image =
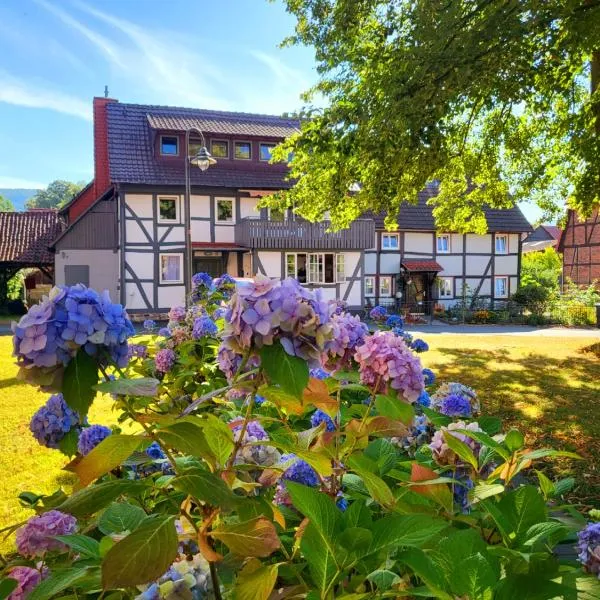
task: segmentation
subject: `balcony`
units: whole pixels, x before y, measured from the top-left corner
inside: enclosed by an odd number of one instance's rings
[[[329,233],[330,221],[313,223],[300,219],[296,220],[274,221],[251,218],[244,218],[235,225],[235,242],[247,248],[262,249],[284,249],[288,250],[303,249],[336,250],[362,250],[373,247],[375,231],[374,222],[370,219],[356,219],[349,228]]]

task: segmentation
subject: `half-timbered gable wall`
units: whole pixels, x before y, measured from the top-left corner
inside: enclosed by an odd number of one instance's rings
[[[563,253],[563,276],[564,280],[570,279],[578,285],[585,286],[597,282],[600,290],[600,209],[596,209],[588,219],[581,219],[574,210],[569,210],[565,229],[559,243],[559,251]]]

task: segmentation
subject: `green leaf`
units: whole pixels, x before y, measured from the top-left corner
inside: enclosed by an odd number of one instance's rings
[[[519,430],[515,429],[511,429],[505,436],[505,444],[509,451],[514,452],[520,449],[524,446],[524,436]]]
[[[68,546],[75,552],[85,557],[97,559],[100,559],[99,542],[96,540],[88,536],[80,534],[74,534],[68,535],[55,536],[57,540],[61,541]]]
[[[364,500],[357,500],[350,503],[350,505],[344,514],[344,523],[347,528],[354,527],[362,527],[370,529],[372,522],[372,515]]]
[[[95,513],[123,494],[134,494],[143,492],[149,488],[148,484],[143,481],[119,480],[103,482],[77,491],[56,508],[61,511],[71,514],[77,517],[83,517]]]
[[[385,395],[377,395],[375,401],[375,407],[379,414],[402,422],[407,425],[412,423],[414,416],[414,409],[412,405],[402,401],[397,398],[393,398]]]
[[[80,348],[74,358],[70,361],[65,370],[63,378],[62,393],[67,405],[82,416],[86,415],[96,395],[95,385],[98,383],[98,367],[95,358],[91,356],[82,348]]]
[[[411,548],[402,552],[397,555],[398,562],[402,565],[408,566],[430,589],[431,593],[425,594],[428,598],[432,596],[444,600],[454,600],[454,596],[447,593],[443,590],[445,583],[442,578],[440,569],[433,562],[422,550],[415,548]]]
[[[136,529],[146,517],[146,513],[141,507],[125,502],[121,503],[111,503],[108,507],[101,515],[98,522],[98,529],[105,535],[116,533],[130,532]]]
[[[278,573],[279,564],[262,565],[259,560],[253,559],[248,562],[240,572],[237,578],[233,593],[234,600],[268,600],[275,585]]]
[[[487,560],[480,552],[458,561],[457,567],[454,571],[451,583],[453,592],[458,596],[475,599],[491,598],[491,589],[497,580],[497,576]]]
[[[65,569],[53,569],[49,576],[38,584],[27,597],[27,600],[48,600],[55,597],[63,591],[73,586],[87,575],[92,570],[88,567],[73,567]]]
[[[485,433],[463,429],[457,430],[457,432],[465,435],[483,444],[487,447],[497,452],[500,456],[506,460],[510,459],[510,452],[508,452],[504,446]]]
[[[80,461],[73,463],[71,468],[78,476],[83,486],[84,486],[120,465],[124,461],[136,450],[149,445],[149,440],[140,436],[117,434],[113,433],[102,441],[86,455],[82,457]]]
[[[232,553],[245,557],[266,557],[270,555],[282,545],[277,535],[274,524],[268,519],[262,516],[260,516],[248,521],[236,523],[226,523],[213,530],[209,533],[210,536],[223,542],[229,549]]]
[[[370,554],[391,546],[412,546],[419,547],[448,527],[448,521],[427,515],[391,515],[374,522],[372,527],[373,541],[369,550]]]
[[[395,573],[391,571],[382,569],[371,572],[367,577],[367,580],[376,586],[378,592],[388,591],[392,586],[400,582],[401,578]]]
[[[497,586],[494,595],[494,600],[514,600],[518,598],[520,600],[545,600],[572,596],[573,592],[577,593],[576,587],[568,586],[549,580],[545,580],[539,577],[532,577],[528,574],[526,575],[511,575],[502,579]]]
[[[554,484],[545,474],[541,472],[536,470],[536,473],[538,477],[540,488],[546,499],[552,498],[555,493],[555,489]]]
[[[79,432],[77,428],[74,428],[67,432],[64,436],[58,443],[58,448],[65,456],[72,457],[77,454],[78,446]]]
[[[203,420],[202,426],[204,431],[204,436],[211,453],[216,457],[216,466],[224,466],[230,457],[234,447],[233,434],[230,428],[222,421],[213,415],[209,414]]]
[[[338,542],[341,547],[347,552],[358,557],[364,556],[372,544],[373,535],[369,529],[360,527],[350,527],[343,530],[339,537]]]
[[[190,495],[195,498],[215,507],[220,507],[225,510],[231,510],[239,503],[239,499],[219,476],[202,469],[197,468],[186,470],[180,475],[171,480],[171,484],[178,490]]]
[[[208,461],[213,462],[218,458],[211,449],[204,432],[201,421],[197,424],[192,422],[184,421],[180,421],[156,432],[160,440],[166,445],[188,455],[209,459],[214,459]]]
[[[18,583],[15,579],[8,577],[9,578],[4,578],[0,580],[0,600],[4,600],[17,588]]]
[[[95,386],[96,390],[102,393],[108,393],[118,395],[128,395],[154,397],[157,393],[159,383],[158,379],[145,377],[132,379],[122,377],[117,379],[102,382]]]
[[[383,475],[389,472],[395,465],[398,459],[398,452],[395,446],[388,439],[380,438],[370,442],[368,446],[364,449],[363,454],[377,464],[380,474]]]
[[[474,455],[470,447],[452,434],[450,431],[444,431],[444,440],[451,450],[466,462],[473,466],[473,467],[477,472],[478,466],[477,458]]]
[[[161,576],[168,568],[177,556],[178,548],[178,538],[175,526],[175,516],[156,516],[156,515],[148,518],[131,533],[112,547],[105,555],[102,565],[102,582],[104,589],[135,586],[149,582]]]
[[[375,464],[370,459],[363,455],[356,454],[349,457],[346,462],[350,469],[356,472],[362,479],[373,499],[383,506],[388,507],[393,506],[395,502],[394,496],[391,490],[384,480],[374,474],[373,470],[377,470]]]
[[[502,421],[500,418],[491,416],[480,416],[477,421],[481,429],[486,433],[491,436],[498,434],[502,431]]]
[[[472,504],[474,504],[486,498],[497,495],[503,493],[505,488],[502,484],[489,484],[478,482],[474,488],[468,492],[468,496]]]
[[[309,369],[306,360],[287,354],[280,342],[269,346],[265,345],[260,351],[261,359],[261,365],[272,383],[278,384],[283,390],[298,398],[302,398],[303,391],[307,387],[309,378]]]
[[[569,531],[568,527],[556,521],[547,521],[532,525],[527,531],[524,536],[525,540],[522,545],[524,547],[535,547],[543,542],[552,548],[566,536]]]

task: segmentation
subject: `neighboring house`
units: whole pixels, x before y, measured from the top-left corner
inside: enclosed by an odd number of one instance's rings
[[[376,234],[375,247],[366,251],[365,266],[365,296],[373,303],[388,303],[398,299],[410,306],[420,303],[437,303],[448,307],[463,299],[463,285],[465,298],[477,297],[489,302],[506,301],[519,285],[519,280],[522,233],[531,231],[531,227],[518,207],[507,209],[486,209],[488,233],[480,235],[436,231],[432,208],[427,202],[438,194],[438,187],[432,183],[418,194],[418,204],[401,204],[398,220],[399,229],[393,232],[385,230],[383,216],[376,217]]]
[[[588,219],[581,219],[575,211],[570,209],[568,211],[566,224],[559,241],[558,250],[563,256],[563,280],[571,279],[576,285],[586,286],[598,281],[600,291],[600,209],[596,208]]]
[[[532,232],[523,239],[522,249],[523,253],[538,251],[542,251],[549,247],[557,247],[562,232],[559,227],[552,225],[538,225]]]
[[[94,101],[95,179],[61,211],[68,225],[52,246],[56,253],[56,279],[59,284],[85,283],[97,289],[107,289],[135,315],[165,313],[172,305],[184,303],[193,271],[252,278],[257,272],[272,277],[294,277],[307,286],[322,289],[326,298],[344,300],[350,308],[362,307],[366,301],[393,298],[402,287],[402,273],[413,273],[412,282],[424,281],[424,287],[416,286],[415,298],[440,298],[449,304],[460,295],[462,280],[486,298],[506,298],[518,285],[520,235],[531,229],[518,209],[487,212],[491,232],[485,236],[444,234],[436,238],[431,211],[423,202],[435,192],[431,185],[422,195],[419,206],[403,208],[400,215],[401,230],[384,237],[381,218],[357,218],[347,230],[329,234],[329,222],[310,223],[292,214],[257,208],[261,197],[289,187],[286,164],[269,164],[272,147],[297,130],[297,120],[274,116],[128,104],[97,97]],[[191,166],[191,248],[185,246],[185,133],[190,127],[201,130],[217,163],[204,172]],[[201,141],[192,134],[189,154],[195,154]],[[187,253],[192,255],[192,273],[187,273]],[[434,280],[436,275],[442,286],[439,295]]]

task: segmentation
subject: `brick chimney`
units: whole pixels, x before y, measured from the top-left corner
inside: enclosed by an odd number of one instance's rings
[[[117,100],[103,97],[94,97],[93,103],[94,143],[94,199],[101,195],[107,189],[110,184],[109,164],[108,153],[108,137],[107,114],[106,107],[108,103],[117,102]]]

